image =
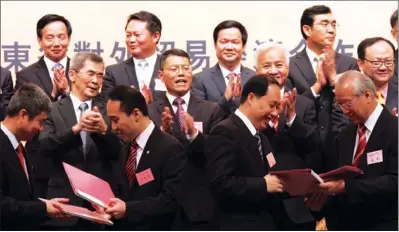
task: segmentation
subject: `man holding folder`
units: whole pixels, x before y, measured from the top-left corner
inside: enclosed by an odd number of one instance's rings
[[[376,88],[371,79],[356,71],[347,71],[337,81],[335,90],[336,98],[336,103],[352,121],[341,134],[337,142],[338,166],[349,165],[357,167],[363,171],[363,175],[356,177],[329,181],[319,185],[320,193],[331,195],[321,211],[326,215],[327,229],[334,230],[398,230],[398,119],[377,102]],[[316,194],[308,200],[309,207],[313,208],[318,204]]]

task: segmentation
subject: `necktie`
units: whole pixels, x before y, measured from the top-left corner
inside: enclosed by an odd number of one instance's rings
[[[27,179],[29,183],[29,179],[26,165],[24,155],[24,149],[22,144],[20,142],[19,145],[17,148],[17,155],[20,162],[23,170],[27,178]]]
[[[254,136],[257,140],[257,148],[259,152],[259,154],[260,154],[263,161],[265,161],[263,153],[262,144],[262,143],[259,132],[258,130]]]
[[[132,187],[134,179],[134,175],[136,171],[137,165],[137,158],[136,160],[137,155],[137,151],[139,147],[139,146],[136,141],[133,141],[131,144],[129,152],[129,155],[126,163],[126,167],[125,167],[129,185],[129,187]]]
[[[173,105],[177,106],[176,116],[177,116],[179,122],[180,128],[183,132],[184,130],[184,123],[185,121],[184,110],[182,106],[185,102],[181,97],[177,97],[173,102]]]
[[[83,146],[83,150],[85,157],[86,155],[86,151],[87,135],[87,131],[83,131],[83,129],[80,133],[81,138],[82,140]],[[88,104],[86,103],[81,103],[79,106],[80,113],[79,120],[81,119],[82,115],[88,108]]]
[[[316,73],[316,79],[317,77],[317,71],[319,67],[319,57],[316,57],[315,56],[314,61],[316,64],[314,71],[315,75]]]
[[[148,63],[146,60],[140,60],[138,64],[139,67],[143,70],[147,67],[148,67],[149,64]]]
[[[273,127],[276,132],[278,131],[278,125],[279,119],[279,115],[277,115],[273,120],[273,124],[274,126]]]
[[[60,68],[63,69],[64,68],[62,64],[58,63],[56,63],[52,68],[53,73],[56,68]]]
[[[233,72],[230,73],[226,76],[227,80],[233,79],[234,81],[235,79],[237,76],[238,75]]]
[[[366,131],[367,129],[364,124],[360,124],[358,128],[358,144],[354,158],[352,165],[355,167],[357,167],[359,162],[359,160],[364,151],[366,147],[367,142],[366,139]]]
[[[382,92],[377,91],[376,93],[378,98],[378,102],[383,105],[385,105],[384,98],[384,96],[380,93]]]

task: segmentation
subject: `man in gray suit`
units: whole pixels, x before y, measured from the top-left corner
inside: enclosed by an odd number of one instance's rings
[[[160,41],[162,26],[160,19],[152,13],[144,11],[140,11],[129,16],[125,28],[126,37],[125,38],[126,45],[132,57],[118,64],[111,65],[106,68],[104,81],[101,92],[101,98],[106,101],[110,92],[115,86],[122,85],[131,86],[139,90],[143,93],[147,93],[142,89],[150,89],[152,92],[156,90],[165,90],[163,83],[159,80],[158,73],[160,65],[160,57],[157,53],[157,45]]]
[[[325,171],[331,168],[329,165],[335,163],[334,155],[326,151],[331,151],[332,145],[335,140],[341,131],[349,121],[338,107],[334,107],[334,88],[336,76],[345,71],[354,69],[358,69],[355,59],[335,52],[332,47],[336,36],[336,32],[337,22],[329,7],[322,5],[317,5],[305,9],[301,18],[301,33],[307,44],[306,48],[294,56],[290,58],[289,73],[289,80],[294,88],[296,88],[299,94],[305,96],[314,101],[317,110],[319,131],[325,153],[323,157],[320,157],[318,171]]]
[[[245,50],[248,37],[245,27],[239,22],[231,20],[227,20],[220,23],[214,30],[213,34],[214,44],[218,61],[216,65],[199,73],[194,76],[191,90],[194,95],[206,100],[216,102],[229,114],[235,110],[239,105],[241,93],[241,86],[245,84],[250,77],[254,76],[255,72],[241,65],[241,61],[242,55]]]
[[[13,96],[13,92],[14,88],[13,87],[13,83],[11,73],[10,71],[2,67],[1,66],[0,86],[0,120],[1,122],[4,118],[6,114],[7,107],[12,96]]]

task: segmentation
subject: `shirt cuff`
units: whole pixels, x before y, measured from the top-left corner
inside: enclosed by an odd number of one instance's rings
[[[291,126],[293,123],[296,117],[296,114],[295,114],[291,121],[287,122],[286,123],[287,126],[290,127],[291,127]]]
[[[189,136],[191,135],[186,134],[186,137],[189,141],[191,143],[195,140],[199,133],[199,131],[200,130],[196,129],[196,132],[194,136]]]
[[[321,95],[320,94],[316,94],[311,86],[311,91],[314,97],[317,98]]]

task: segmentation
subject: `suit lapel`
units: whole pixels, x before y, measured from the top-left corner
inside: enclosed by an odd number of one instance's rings
[[[211,71],[212,79],[215,83],[221,95],[224,95],[224,92],[226,88],[226,84],[222,73],[218,63],[213,67],[212,66]]]
[[[306,49],[303,50],[303,51],[298,54],[298,56],[296,56],[295,63],[302,74],[305,78],[309,85],[313,85],[315,83],[316,79],[316,77],[311,64],[308,55],[307,57]]]
[[[345,155],[339,159],[343,160],[340,162],[340,166],[345,165],[352,165],[354,154],[354,148],[356,141],[357,129],[357,125],[351,124],[350,124],[347,135],[341,139],[345,142],[343,142],[341,143],[343,147],[342,146],[343,153],[341,153]]]
[[[158,79],[158,72],[160,68],[160,57],[158,54],[157,57],[154,68],[152,76],[150,81],[150,85],[149,87],[151,91],[155,91],[155,79]]]
[[[46,93],[50,96],[53,88],[53,84],[47,67],[44,60],[44,59],[43,55],[38,62],[36,66],[37,69],[35,73],[38,78],[42,84]]]
[[[200,104],[200,102],[195,96],[191,94],[190,97],[188,106],[187,111],[194,119],[194,120],[200,118],[202,109],[202,104]]]
[[[393,111],[391,110],[395,107],[398,107],[398,89],[393,83],[389,82],[388,86],[386,102],[386,106],[388,110],[389,111]],[[396,78],[396,76],[394,76],[391,78]]]
[[[135,69],[135,65],[133,59],[134,58],[129,58],[128,60],[124,61],[125,65],[125,70],[128,76],[130,85],[134,85],[138,90],[139,88],[139,84],[137,78],[136,72]]]
[[[253,71],[248,68],[247,68],[242,65],[241,66],[241,80],[242,86],[245,85],[246,81],[248,81],[253,75]]]
[[[60,113],[64,120],[67,128],[72,128],[77,122],[77,121],[71,98],[69,96],[59,101],[60,107],[59,106]]]
[[[157,146],[159,134],[161,133],[157,127],[155,127],[148,140],[145,146],[136,170],[136,174],[141,172],[151,166],[151,154],[153,150],[152,149]]]

